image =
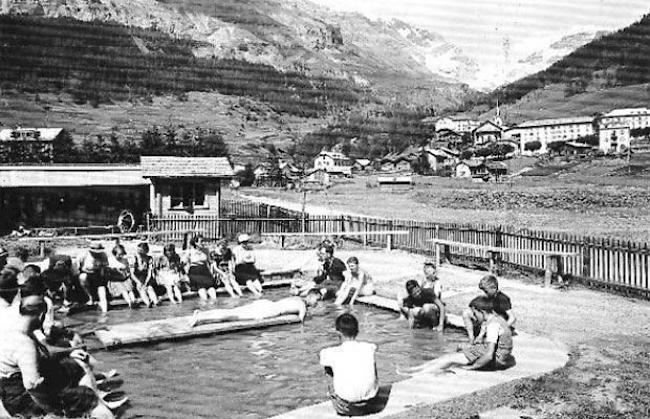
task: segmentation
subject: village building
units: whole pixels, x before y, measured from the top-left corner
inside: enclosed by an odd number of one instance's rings
[[[436,121],[435,125],[435,129],[436,133],[437,133],[443,130],[449,130],[454,131],[458,133],[469,133],[473,131],[481,125],[479,121],[464,117],[458,117],[452,116],[442,118]]]
[[[599,126],[610,127],[628,127],[632,130],[646,128],[650,127],[650,109],[646,108],[627,108],[623,109],[615,109],[598,117],[597,122]]]
[[[485,121],[472,131],[472,136],[475,146],[479,146],[499,141],[502,139],[505,128],[501,125],[495,122],[491,121]]]
[[[333,175],[351,176],[352,172],[351,168],[352,166],[352,162],[348,157],[343,154],[338,152],[323,151],[315,158],[314,165],[314,169],[322,169]]]
[[[234,174],[229,160],[225,157],[185,157],[163,156],[141,156],[141,163],[142,177],[151,181],[149,198],[151,211],[154,216],[164,216],[170,214],[220,214],[221,182],[226,179],[232,178]]]
[[[489,161],[474,159],[470,159],[468,160],[464,160],[458,163],[455,168],[455,177],[462,178],[468,178],[485,180],[492,179],[498,179],[507,174],[507,166],[501,162]]]
[[[0,166],[0,214],[0,230],[6,232],[11,231],[19,223],[32,227],[91,226],[114,224],[122,210],[128,209],[135,217],[137,222],[142,222],[144,214],[149,211],[149,190],[152,182],[142,177],[140,165],[83,164],[73,165],[54,165],[40,165]]]
[[[324,169],[320,168],[318,169],[312,169],[306,172],[304,177],[301,182],[303,189],[321,189],[327,187],[331,184],[331,175]]]
[[[630,149],[631,143],[631,139],[630,128],[627,126],[608,126],[610,127],[600,126],[599,129],[599,149],[603,152],[608,154],[611,153],[620,153]]]
[[[404,155],[398,154],[389,154],[382,159],[380,169],[383,172],[412,172],[412,164],[410,164],[418,158],[416,157],[408,157]]]
[[[506,131],[504,137],[516,143],[519,150],[521,150],[522,155],[530,155],[534,153],[526,149],[526,144],[537,141],[542,145],[535,153],[544,153],[548,152],[548,144],[554,142],[561,141],[565,142],[592,135],[594,135],[594,122],[592,117],[573,117],[571,118],[543,119],[526,121],[511,128]]]
[[[355,159],[355,160],[352,166],[352,172],[355,173],[361,173],[370,171],[373,169],[372,165],[372,161],[368,159]]]
[[[5,163],[21,162],[22,163],[51,163],[54,159],[54,145],[57,138],[65,134],[63,128],[11,128],[11,129],[0,129],[0,162]]]
[[[458,158],[458,154],[453,152],[450,150],[442,148],[431,148],[427,147],[422,150],[427,159],[430,168],[433,172],[437,172],[445,168],[453,166],[457,162]]]
[[[457,147],[463,143],[464,139],[464,134],[450,129],[443,129],[436,132],[435,137],[431,140],[430,145],[432,147],[439,145],[443,145],[450,147]],[[465,134],[466,136],[468,133]]]

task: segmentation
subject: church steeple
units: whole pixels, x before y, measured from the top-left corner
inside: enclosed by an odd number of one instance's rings
[[[496,109],[496,113],[495,116],[493,120],[494,124],[498,126],[502,126],[503,124],[503,122],[500,114],[499,99],[497,95]]]

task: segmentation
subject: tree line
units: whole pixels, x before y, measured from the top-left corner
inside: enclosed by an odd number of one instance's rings
[[[212,130],[198,128],[189,130],[185,130],[172,127],[154,127],[143,132],[139,141],[129,139],[125,140],[121,139],[114,133],[87,138],[77,144],[66,130],[54,140],[54,163],[138,163],[141,155],[156,155],[194,157],[229,157],[229,152],[221,134]]]

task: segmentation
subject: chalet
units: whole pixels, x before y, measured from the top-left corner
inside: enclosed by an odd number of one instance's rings
[[[336,152],[322,151],[316,158],[314,162],[314,169],[323,169],[330,174],[335,175],[349,176],[352,174],[351,170],[352,162],[348,157],[341,153]]]
[[[353,173],[359,173],[368,171],[372,170],[372,164],[371,160],[367,159],[355,159],[354,164],[353,162],[352,169]]]
[[[434,143],[443,143],[449,145],[457,145],[463,143],[463,134],[453,130],[449,129],[443,129],[436,132]]]
[[[185,157],[163,156],[141,156],[141,163],[142,177],[151,181],[149,198],[152,215],[159,216],[182,213],[191,214],[219,214],[221,193],[221,181],[233,177],[233,171],[229,161],[226,157]]]
[[[455,177],[462,178],[482,178],[489,175],[488,174],[487,168],[482,160],[476,160],[473,159],[469,160],[464,160],[458,163],[455,167]]]
[[[380,170],[384,172],[412,172],[412,167],[411,163],[417,159],[417,157],[408,157],[400,155],[395,156],[387,155],[382,161]]]
[[[491,121],[485,121],[475,129],[472,132],[472,136],[474,141],[474,145],[477,146],[488,144],[488,143],[500,141],[506,128],[496,123]]]
[[[149,191],[152,183],[143,177],[140,165],[83,164],[69,165],[42,165],[0,166],[0,211],[3,215],[0,219],[0,231],[11,231],[18,222],[31,227],[51,227],[105,225],[115,224],[121,211],[127,209],[133,213],[138,223],[142,222],[143,216],[149,209]]]
[[[61,128],[17,128],[13,129],[0,129],[0,162],[7,163],[52,163],[54,159],[54,144],[56,139],[65,134],[65,131]]]
[[[320,168],[318,169],[313,169],[307,172],[305,177],[304,177],[302,182],[303,186],[308,185],[328,186],[331,182],[331,177],[329,173],[324,169]]]
[[[504,162],[490,161],[486,161],[485,164],[487,170],[490,177],[497,180],[503,176],[507,175],[507,166]]]
[[[433,172],[437,172],[444,167],[448,167],[452,166],[457,160],[457,156],[449,152],[444,149],[429,148],[428,147],[423,149],[423,154],[424,152],[430,167]]]

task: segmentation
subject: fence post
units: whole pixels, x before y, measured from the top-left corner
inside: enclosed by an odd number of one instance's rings
[[[387,235],[387,245],[386,250],[390,251],[392,248],[393,239],[393,235],[392,234],[388,234],[390,235]],[[393,222],[394,221],[390,220],[388,226],[389,230],[392,230],[393,228]]]
[[[363,226],[363,232],[364,230],[363,239],[363,244],[364,248],[367,247],[368,243],[368,221],[367,217],[364,217]]]
[[[434,242],[435,252],[435,259],[436,267],[439,267],[441,262],[440,248],[440,244],[436,242]],[[439,226],[436,226],[436,230],[438,227]]]

